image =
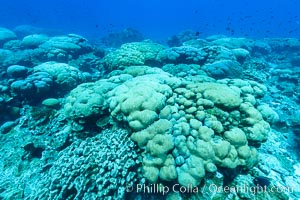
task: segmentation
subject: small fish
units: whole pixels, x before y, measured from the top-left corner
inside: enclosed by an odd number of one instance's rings
[[[257,176],[259,177],[255,177],[253,180],[253,183],[257,186],[263,187],[267,187],[271,184],[271,180],[267,177],[261,176]]]

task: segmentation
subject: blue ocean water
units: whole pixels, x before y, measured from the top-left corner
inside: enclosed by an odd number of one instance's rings
[[[87,36],[97,37],[105,35],[111,32],[118,31],[128,27],[134,28],[140,31],[146,36],[153,39],[162,39],[175,34],[185,29],[190,29],[199,32],[200,36],[205,36],[215,34],[222,34],[239,37],[242,36],[255,38],[270,37],[300,37],[300,19],[299,17],[300,1],[294,0],[285,1],[283,0],[265,0],[261,1],[255,0],[191,0],[187,1],[179,0],[168,0],[164,1],[158,0],[112,0],[108,1],[100,0],[54,0],[50,1],[28,0],[24,1],[18,0],[1,0],[0,16],[0,25],[4,27],[13,28],[16,26],[25,24],[37,27],[59,30],[67,33],[74,32]]]

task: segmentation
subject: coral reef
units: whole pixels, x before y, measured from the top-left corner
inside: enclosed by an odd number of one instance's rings
[[[121,69],[134,65],[155,65],[157,62],[157,55],[160,51],[164,49],[165,47],[159,44],[146,40],[147,41],[139,42],[135,42],[122,45],[120,48],[107,54],[103,59],[103,63],[105,68],[109,71]]]
[[[4,43],[14,39],[16,39],[16,34],[12,31],[8,29],[4,28],[1,27],[0,30],[0,45],[1,47]]]
[[[138,183],[138,176],[137,171],[140,161],[139,157],[135,149],[135,145],[128,136],[128,132],[119,129],[111,131],[107,130],[100,133],[94,137],[83,140],[76,140],[67,148],[61,151],[56,160],[44,179],[39,183],[36,189],[37,194],[31,196],[31,198],[46,199],[124,199],[126,194],[126,187],[129,185],[133,185]]]
[[[173,47],[177,46],[181,46],[183,43],[191,40],[196,39],[199,37],[199,31],[198,33],[192,30],[187,30],[183,31],[179,33],[168,38],[167,41],[168,46]]]
[[[101,39],[101,43],[109,47],[119,47],[123,44],[133,42],[141,42],[144,38],[143,34],[137,30],[133,28],[125,28],[125,29],[119,32],[112,32],[102,38]]]
[[[0,156],[0,198],[7,199],[297,199],[300,194],[299,154],[294,150],[300,146],[299,97],[299,57],[297,52],[300,48],[298,39],[261,39],[235,38],[217,35],[201,39],[193,32],[183,32],[169,39],[170,47],[148,40],[142,40],[138,32],[130,29],[108,36],[106,46],[119,48],[105,48],[93,46],[86,38],[74,34],[55,36],[44,32],[40,34],[29,27],[19,27],[15,32],[5,28],[0,28],[0,92],[0,112],[6,114],[0,115]],[[160,189],[175,186],[187,189],[191,186],[201,191],[191,193],[159,190],[155,195],[149,190],[142,192],[137,190],[139,183],[148,187],[156,186]],[[254,192],[236,191],[212,191],[205,187],[212,185],[220,188],[245,186],[256,188]],[[257,183],[269,187],[291,187],[295,192],[257,192]]]
[[[107,80],[101,80],[92,84],[81,85],[71,92],[71,96],[67,98],[65,109],[67,115],[73,118],[76,116],[81,118],[82,123],[94,115],[103,115],[109,104],[110,116],[118,122],[126,122],[133,131],[131,138],[144,151],[143,162],[143,174],[150,183],[158,183],[162,181],[172,181],[176,180],[185,187],[189,184],[198,185],[205,176],[206,172],[215,172],[219,166],[232,169],[241,166],[248,170],[258,162],[257,151],[252,145],[258,145],[266,140],[270,128],[268,123],[264,121],[262,115],[256,108],[257,102],[255,98],[261,98],[265,92],[265,87],[253,81],[244,81],[237,79],[228,79],[206,83],[195,83],[178,79],[166,73],[153,73],[134,77],[122,75],[114,76]],[[85,104],[76,104],[72,99],[76,100]],[[202,173],[193,170],[195,166]],[[98,89],[94,89],[97,85],[102,85]],[[113,79],[115,84],[110,83]],[[127,80],[122,77],[126,76]]]

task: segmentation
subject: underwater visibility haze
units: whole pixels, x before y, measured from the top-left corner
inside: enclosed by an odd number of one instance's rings
[[[300,199],[300,24],[300,1],[214,0],[165,1],[153,0],[96,1],[70,0],[39,1],[35,0],[0,0],[0,199],[50,200],[110,200],[114,199],[143,200],[241,199],[258,200],[289,200]]]
[[[221,34],[237,36],[262,37],[295,37],[299,36],[300,32],[299,28],[300,24],[299,14],[300,2],[296,0],[288,0],[290,1],[278,0],[268,1],[246,0],[242,1],[236,0],[191,0],[187,1],[179,0],[170,1],[150,0],[123,0],[100,1],[94,0],[87,1],[81,0],[58,0],[48,1],[26,0],[27,1],[14,0],[8,1],[2,0],[0,9],[1,17],[0,21],[3,26],[12,28],[19,25],[26,24],[38,27],[57,29],[67,33],[74,32],[94,36],[106,34],[112,31],[119,31],[125,28],[130,27],[137,29],[152,38],[162,39],[186,29],[190,29],[201,32],[205,36],[216,34]]]

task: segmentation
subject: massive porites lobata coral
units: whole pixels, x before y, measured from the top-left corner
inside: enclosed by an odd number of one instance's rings
[[[149,68],[142,66],[134,66],[129,70],[119,71],[118,74],[106,80],[102,80],[90,85],[85,84],[85,91],[89,90],[93,93],[98,93],[104,89],[93,90],[96,85],[113,86],[102,95],[98,106],[105,108],[114,123],[124,125],[131,129],[131,138],[142,151],[142,176],[150,183],[170,184],[174,182],[186,187],[190,185],[198,186],[207,175],[215,174],[220,169],[250,169],[257,164],[258,160],[257,146],[266,141],[270,127],[263,117],[267,116],[262,114],[257,108],[260,99],[266,92],[266,87],[253,81],[246,81],[239,79],[223,79],[217,81],[208,77],[199,82],[193,79],[177,78],[159,69]],[[72,110],[77,112],[76,116],[81,116],[81,121],[85,121],[90,116],[102,113],[89,107],[88,103],[84,105],[77,104],[73,99],[80,101],[81,95],[78,91],[84,87],[80,86],[71,92],[72,98],[67,98],[65,109],[69,117],[73,117]],[[93,102],[93,107],[97,106],[97,102]],[[91,111],[86,113],[82,111]]]

